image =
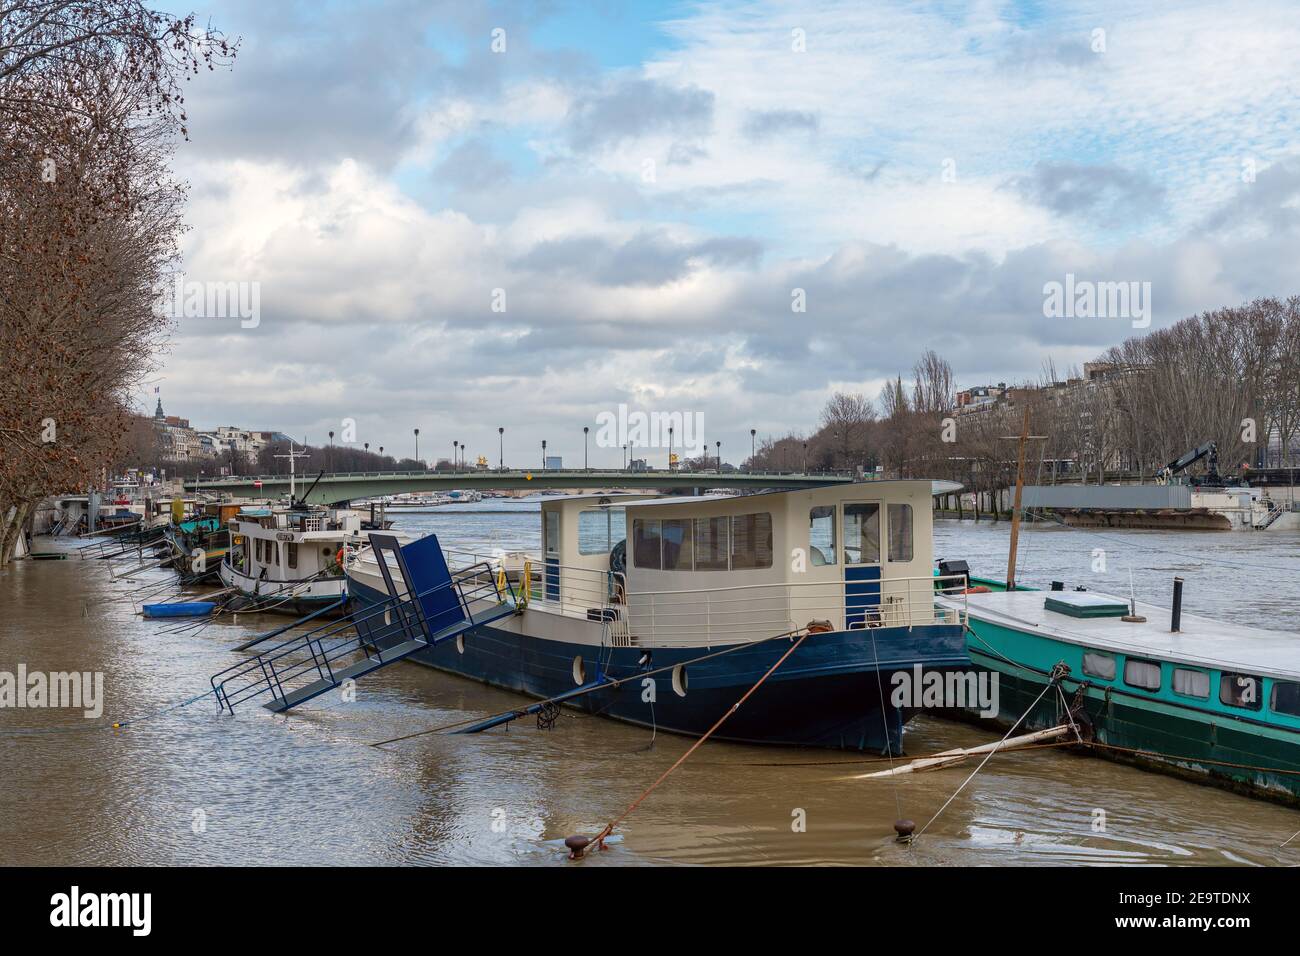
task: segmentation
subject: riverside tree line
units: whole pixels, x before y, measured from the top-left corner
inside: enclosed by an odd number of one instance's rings
[[[0,6],[0,557],[3,564],[42,496],[97,486],[119,464],[132,415],[130,397],[150,370],[169,326],[154,302],[165,278],[177,265],[186,185],[173,176],[170,163],[175,143],[187,134],[182,84],[191,74],[229,62],[235,49],[221,34],[197,26],[194,16],[178,17],[152,10],[137,0],[5,0]]]
[[[760,470],[824,470],[881,469],[889,476],[945,478],[960,481],[973,490],[995,490],[1014,480],[1016,442],[1006,438],[1020,434],[1024,405],[1031,409],[1031,433],[1046,437],[1030,446],[1028,480],[1052,483],[1061,480],[1101,483],[1119,473],[1154,477],[1163,466],[1208,440],[1217,443],[1222,473],[1228,474],[1242,466],[1289,466],[1296,463],[1300,431],[1300,296],[1281,300],[1269,297],[1187,318],[1168,328],[1136,336],[1105,352],[1089,368],[1089,378],[1075,371],[1062,379],[1048,362],[1039,381],[1008,389],[1002,400],[975,411],[957,411],[953,368],[932,350],[923,354],[906,383],[901,375],[884,387],[875,401],[862,394],[837,393],[826,404],[816,431],[765,440],[749,466]]]

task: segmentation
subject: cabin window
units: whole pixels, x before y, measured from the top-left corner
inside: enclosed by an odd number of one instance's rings
[[[633,519],[633,559],[636,567],[656,570],[661,569],[661,541],[660,520]]]
[[[1175,668],[1173,672],[1173,690],[1176,694],[1201,699],[1208,699],[1210,692],[1210,681],[1209,674],[1203,671],[1183,668]]]
[[[1130,686],[1152,691],[1158,691],[1161,686],[1161,667],[1158,662],[1135,659],[1126,660],[1124,671],[1124,682]]]
[[[269,541],[266,544],[267,565],[271,566],[278,566],[278,543]]]
[[[286,545],[286,556],[288,569],[296,569],[298,566],[298,543],[291,542]]]
[[[1300,683],[1277,681],[1273,681],[1270,707],[1276,713],[1300,717]]]
[[[558,511],[552,510],[545,512],[544,531],[544,549],[547,554],[556,555],[560,554],[560,515]]]
[[[833,565],[837,563],[835,533],[835,510],[833,506],[819,506],[811,509],[809,519],[809,554],[811,566]]]
[[[843,505],[843,531],[845,564],[878,564],[880,560],[880,522],[879,505],[875,503],[856,503]]]
[[[1083,672],[1087,675],[1107,680],[1113,680],[1116,675],[1116,660],[1112,655],[1091,651],[1085,651],[1082,664]]]
[[[911,504],[892,504],[888,504],[889,535],[888,556],[889,561],[907,562],[913,560],[913,513]]]
[[[1262,703],[1262,696],[1260,692],[1261,678],[1249,675],[1230,673],[1223,673],[1221,677],[1219,695],[1222,704],[1252,710],[1260,710]]]
[[[578,520],[579,553],[585,555],[608,554],[612,548],[625,538],[625,513],[623,509],[602,509],[579,512]]]
[[[263,555],[263,547],[264,543],[262,539],[255,539],[255,556],[258,563],[261,564],[265,563]]]
[[[695,571],[715,570],[728,570],[730,542],[729,527],[729,519],[725,517],[695,519],[694,527]]]
[[[693,571],[692,526],[694,522],[690,519],[666,519],[661,523],[662,554],[662,570]]]
[[[773,556],[772,520],[769,512],[745,515],[733,516],[731,520],[732,556],[731,565],[732,570],[745,570],[771,567]]]

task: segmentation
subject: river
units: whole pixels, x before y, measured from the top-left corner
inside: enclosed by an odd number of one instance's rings
[[[233,716],[218,714],[210,697],[158,714],[207,690],[209,675],[241,659],[234,645],[287,619],[255,614],[196,627],[140,618],[129,599],[130,588],[164,576],[146,571],[135,584],[111,579],[103,561],[18,561],[0,573],[0,670],[103,672],[106,701],[101,721],[64,709],[0,709],[0,863],[89,865],[470,863],[564,865],[563,837],[598,831],[685,751],[690,741],[570,712],[550,731],[539,730],[532,719],[476,736],[427,735],[377,749],[374,742],[519,706],[522,698],[411,663],[385,668],[359,681],[355,703],[329,694],[285,716],[248,706]],[[710,741],[622,824],[609,852],[589,857],[583,865],[706,864],[1300,864],[1300,840],[1283,845],[1300,827],[1300,812],[1061,750],[995,756],[911,847],[893,841],[894,819],[930,820],[969,775],[973,764],[890,780],[854,779],[877,764],[847,753],[750,747]],[[1300,534],[1091,531],[1036,527],[1022,535],[1020,581],[1043,586],[1053,579],[1127,595],[1131,576],[1138,598],[1167,606],[1174,575],[1185,578],[1187,611],[1300,634]],[[536,503],[487,501],[397,517],[400,531],[437,532],[444,546],[482,550],[538,547]],[[968,559],[975,574],[1005,575],[1008,524],[936,521],[936,556]],[[923,716],[910,723],[905,744],[912,755],[989,741],[993,732]],[[70,540],[38,539],[37,550],[72,548]]]

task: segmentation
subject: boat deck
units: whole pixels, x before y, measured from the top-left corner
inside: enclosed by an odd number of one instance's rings
[[[1179,633],[1169,631],[1171,609],[1137,602],[1137,614],[1147,617],[1146,623],[1129,623],[1117,618],[1078,618],[1044,609],[1045,601],[1055,593],[1041,590],[966,594],[970,617],[1039,632],[1051,638],[1104,651],[1290,680],[1300,680],[1300,635],[1258,628],[1182,613]],[[1085,593],[1127,604],[1127,599],[1090,591]]]

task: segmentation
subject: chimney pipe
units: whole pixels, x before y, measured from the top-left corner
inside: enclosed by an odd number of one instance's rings
[[[1175,576],[1174,581],[1173,602],[1171,620],[1171,632],[1176,633],[1180,631],[1181,609],[1183,585],[1183,579]]]

